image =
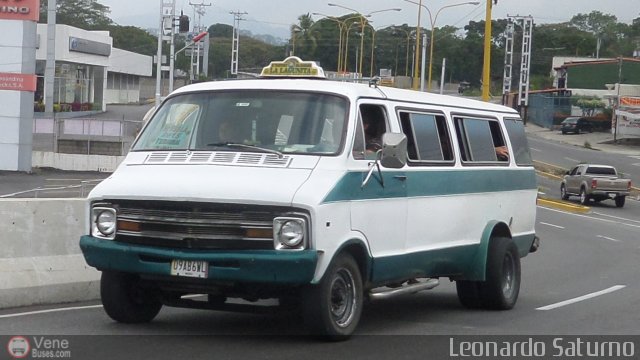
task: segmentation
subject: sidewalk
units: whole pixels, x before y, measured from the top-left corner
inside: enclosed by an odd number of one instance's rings
[[[619,140],[614,144],[614,135],[609,132],[597,132],[577,134],[568,134],[564,135],[558,130],[551,130],[532,123],[528,123],[525,128],[525,132],[545,139],[581,147],[585,147],[586,143],[592,149],[598,150],[611,153],[616,153],[631,156],[640,156],[640,138],[626,139]]]

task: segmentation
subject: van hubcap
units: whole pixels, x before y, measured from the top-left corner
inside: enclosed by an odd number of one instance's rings
[[[345,269],[341,269],[336,273],[331,286],[330,311],[335,324],[341,327],[346,327],[351,323],[356,305],[356,292],[353,276],[349,270]]]

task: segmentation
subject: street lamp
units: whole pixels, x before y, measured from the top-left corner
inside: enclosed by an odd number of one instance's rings
[[[338,53],[337,72],[343,71],[343,68],[346,68],[346,64],[343,64],[342,57],[343,51],[343,47],[346,48],[346,46],[343,46],[343,33],[347,33],[347,27],[346,23],[351,19],[358,18],[361,16],[355,16],[351,17],[341,20],[336,17],[317,12],[312,13],[312,15],[320,16],[324,16],[326,19],[334,21],[338,23],[339,29],[339,48]]]
[[[364,18],[366,17],[370,17],[372,14],[377,13],[389,11],[402,11],[398,8],[392,8],[373,11],[366,15],[364,15],[360,12],[354,9],[337,4],[333,3],[328,3],[329,6],[339,7],[351,11],[360,15],[361,35],[361,39],[359,59],[359,69],[357,73],[362,74],[363,57],[364,43],[364,29],[365,25]],[[348,42],[348,37],[347,40]]]
[[[410,0],[404,0],[407,2],[412,3],[424,8],[428,12],[429,16],[430,23],[431,29],[430,52],[429,62],[428,77],[428,90],[431,90],[432,73],[433,53],[435,36],[434,38],[435,30],[435,24],[437,20],[438,15],[443,9],[465,5],[478,5],[481,3],[478,1],[472,1],[454,4],[444,6],[438,9],[434,17],[432,17],[432,14],[429,8],[420,1],[420,3]],[[422,70],[421,76],[425,76]],[[416,68],[417,66],[417,61],[416,62]],[[417,60],[417,55],[415,59]]]
[[[409,75],[408,74],[408,66],[409,48],[409,44],[411,33],[408,31],[394,26],[394,31],[397,30],[404,32],[406,36],[406,48],[405,67],[405,76]]]

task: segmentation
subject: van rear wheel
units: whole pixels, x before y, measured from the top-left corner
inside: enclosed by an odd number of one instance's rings
[[[464,281],[460,280],[456,281],[456,287],[459,300],[464,307],[471,308],[484,308],[498,310],[506,310],[514,307],[519,294],[521,275],[520,259],[517,248],[511,239],[502,237],[492,238],[489,248],[486,270],[486,281]]]
[[[517,248],[512,240],[508,238],[498,237],[491,240],[488,254],[486,280],[483,284],[481,289],[482,297],[487,308],[498,310],[506,310],[514,307],[518,297],[519,293],[521,278],[521,267],[519,254]]]
[[[134,275],[123,273],[108,271],[102,272],[100,287],[100,294],[104,309],[108,316],[116,321],[124,323],[141,323],[150,322],[159,312],[162,306],[161,301],[140,287],[138,277]]]
[[[314,335],[326,336],[331,340],[345,340],[353,333],[358,324],[361,315],[363,304],[363,289],[360,271],[356,262],[350,254],[341,254],[332,261],[319,284],[311,286],[302,291],[302,307],[304,321]]]

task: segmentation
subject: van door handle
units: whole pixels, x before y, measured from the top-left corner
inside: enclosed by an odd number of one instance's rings
[[[394,175],[394,178],[402,181],[406,181],[407,177],[406,175]]]

